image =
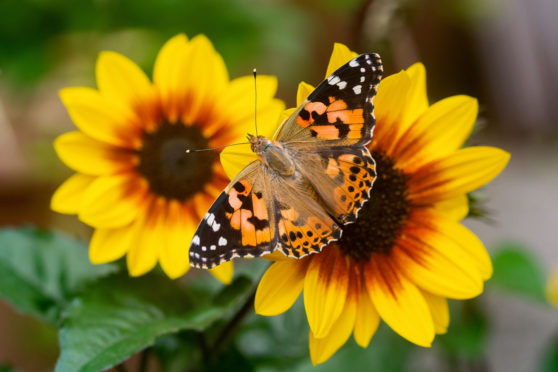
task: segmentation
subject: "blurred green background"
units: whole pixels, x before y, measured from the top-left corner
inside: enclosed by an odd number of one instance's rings
[[[208,36],[226,61],[231,77],[249,74],[254,66],[261,73],[279,76],[279,97],[294,106],[297,83],[302,80],[315,84],[322,80],[334,42],[341,42],[358,52],[378,51],[384,62],[386,76],[421,60],[426,65],[429,95],[432,102],[449,95],[466,94],[478,97],[481,109],[477,130],[470,143],[498,146],[512,153],[510,165],[498,179],[478,194],[489,217],[465,223],[484,241],[495,260],[496,274],[482,298],[452,307],[452,325],[447,336],[439,337],[431,350],[414,347],[383,326],[366,351],[359,350],[352,341],[318,370],[360,369],[430,371],[516,371],[553,370],[558,329],[558,313],[544,302],[543,287],[548,273],[558,262],[555,233],[558,205],[558,125],[558,39],[558,2],[541,0],[327,0],[279,1],[220,0],[192,1],[166,0],[0,0],[0,224],[4,226],[30,224],[63,230],[86,241],[91,231],[74,217],[55,214],[49,210],[49,199],[56,187],[71,173],[55,156],[51,143],[57,135],[74,128],[58,97],[58,90],[67,86],[94,86],[94,63],[100,50],[116,50],[131,58],[150,74],[157,51],[168,38],[183,31],[190,37],[202,32]],[[58,355],[56,331],[0,303],[0,363],[25,371],[51,371]],[[300,307],[272,320],[250,315],[247,330],[235,339],[236,353],[253,357],[288,343],[293,352],[283,358],[302,357],[296,370],[311,370],[307,352],[307,325]],[[266,339],[265,329],[272,330],[276,340]],[[154,360],[148,367],[158,371],[160,367]]]

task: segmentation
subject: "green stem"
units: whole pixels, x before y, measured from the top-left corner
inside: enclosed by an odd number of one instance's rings
[[[208,349],[207,361],[211,362],[213,360],[218,356],[222,348],[229,339],[240,325],[246,316],[253,307],[255,297],[256,289],[255,287],[251,294],[249,295],[244,303],[237,311],[231,319],[223,328],[219,334],[216,338],[214,344]]]

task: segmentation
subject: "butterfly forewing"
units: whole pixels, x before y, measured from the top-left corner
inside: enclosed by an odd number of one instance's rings
[[[341,67],[320,84],[297,109],[293,115],[282,126],[275,137],[276,140],[284,143],[295,142],[310,142],[317,146],[332,146],[360,144],[365,145],[371,140],[373,128],[375,124],[373,113],[373,98],[383,70],[380,58],[376,53],[360,55]]]
[[[190,247],[189,258],[192,266],[203,268],[209,268],[236,257],[254,257],[271,252],[276,244],[275,239],[275,226],[274,214],[269,212],[271,208],[271,200],[266,182],[267,178],[262,176],[261,172],[265,170],[259,161],[250,164],[235,178],[219,196],[204,217],[194,236]]]

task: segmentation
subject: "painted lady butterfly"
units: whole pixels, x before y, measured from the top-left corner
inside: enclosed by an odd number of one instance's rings
[[[200,268],[210,268],[236,257],[254,257],[280,250],[287,256],[299,258],[320,251],[324,245],[341,237],[341,225],[354,222],[361,207],[369,198],[371,188],[376,175],[374,161],[365,145],[370,142],[375,123],[372,101],[383,71],[379,55],[373,53],[360,55],[341,67],[319,85],[287,120],[283,122],[271,140],[261,136],[248,135],[252,150],[260,157],[241,171],[212,205],[200,224],[193,238],[189,252],[191,265]]]

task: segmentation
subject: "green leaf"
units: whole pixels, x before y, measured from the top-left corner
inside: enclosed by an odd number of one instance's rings
[[[542,365],[540,370],[543,372],[553,372],[558,371],[558,338],[555,334],[553,341],[549,342],[543,355],[542,361]]]
[[[86,289],[80,297],[75,299],[67,311],[60,333],[61,355],[56,366],[56,371],[95,371],[108,369],[124,360],[133,354],[153,344],[158,337],[183,330],[203,330],[217,320],[227,315],[229,311],[245,298],[251,287],[250,280],[240,277],[222,291],[217,302],[199,304],[197,296],[193,298],[190,294],[176,282],[157,274],[152,274],[139,278],[130,278],[123,273],[100,280]]]
[[[494,255],[493,259],[494,273],[492,278],[489,282],[490,284],[508,291],[529,297],[546,303],[545,290],[545,281],[541,267],[531,252],[525,248],[517,244],[508,244],[500,247]]]
[[[0,229],[0,297],[7,301],[19,312],[35,316],[51,324],[56,324],[59,320],[60,312],[74,294],[81,290],[85,284],[117,270],[115,265],[107,265],[95,266],[89,263],[86,247],[77,240],[56,232],[45,231],[30,227],[24,228],[8,228]]]
[[[445,354],[450,356],[449,360],[465,359],[469,362],[480,361],[485,357],[486,352],[487,332],[488,324],[486,316],[476,300],[467,300],[469,301],[450,302],[451,318],[448,333],[438,336],[435,342],[440,345]]]

